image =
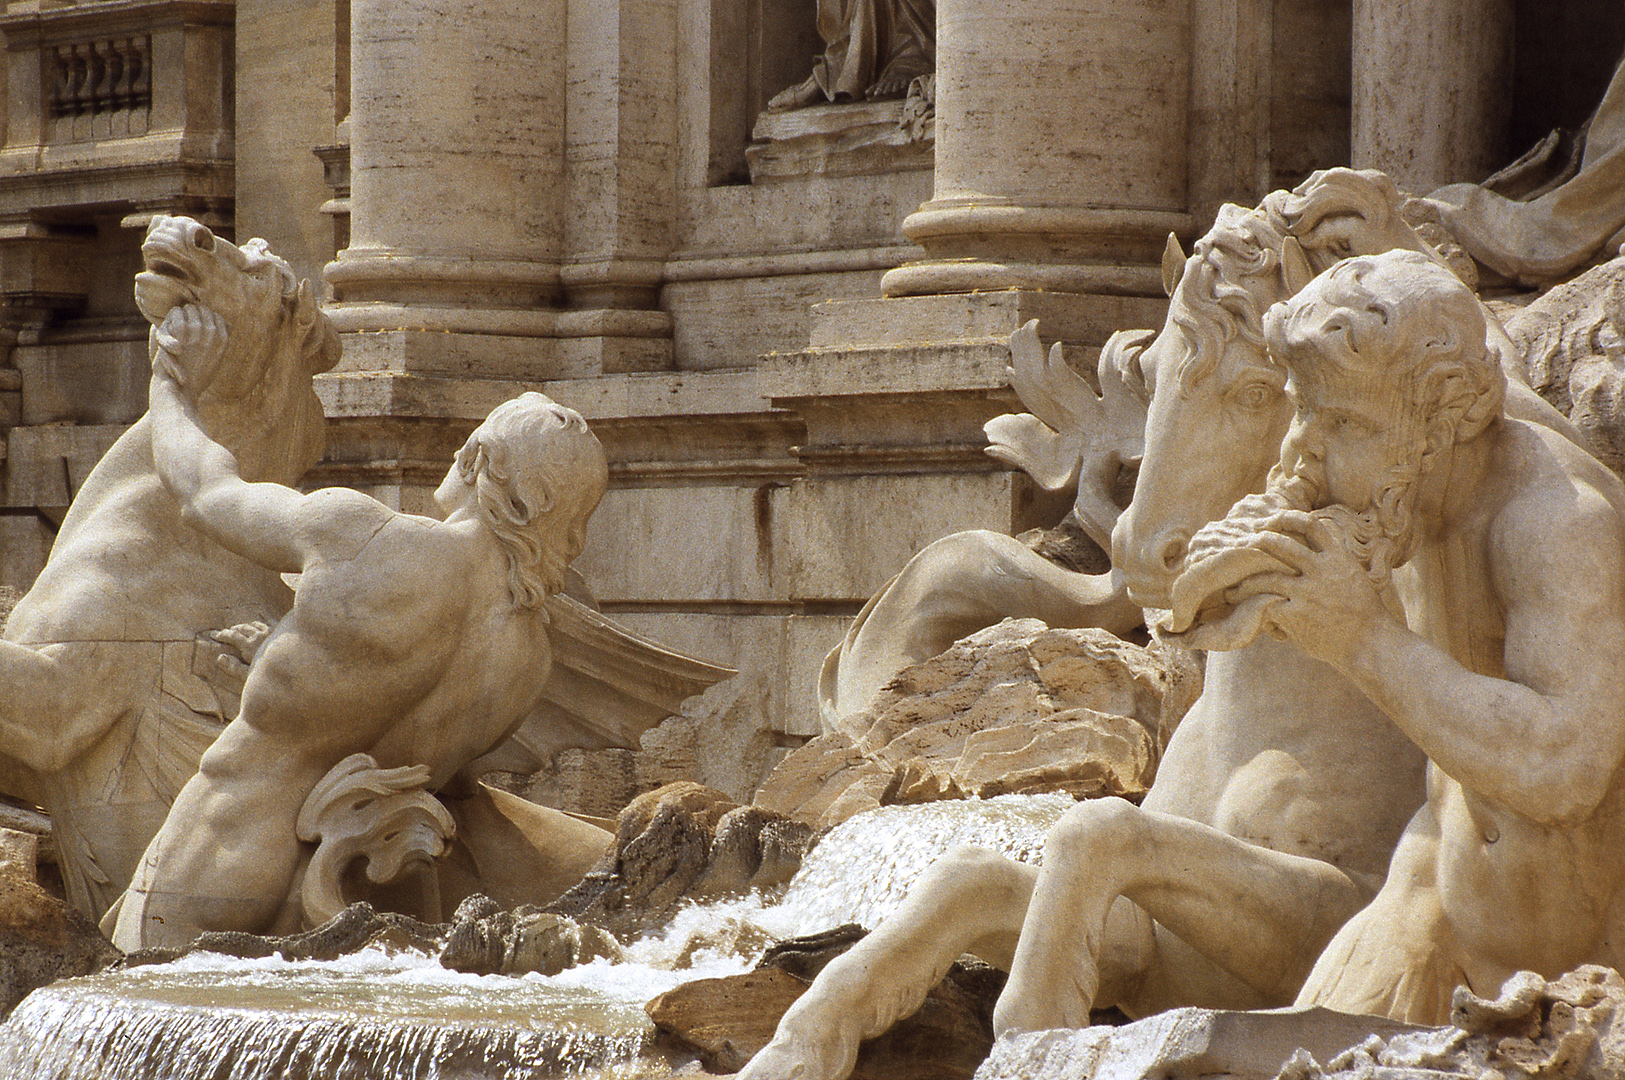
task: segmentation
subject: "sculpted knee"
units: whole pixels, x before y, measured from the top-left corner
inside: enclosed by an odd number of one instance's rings
[[[1030,887],[1021,865],[994,851],[967,845],[960,845],[949,849],[933,863],[921,880],[922,887],[929,881],[937,889],[950,889],[970,900],[979,901],[989,899],[996,893],[1024,894]]]
[[[1050,831],[1045,841],[1045,862],[1084,863],[1111,857],[1134,845],[1144,822],[1143,812],[1139,807],[1120,798],[1101,798],[1081,802],[1067,812]]]

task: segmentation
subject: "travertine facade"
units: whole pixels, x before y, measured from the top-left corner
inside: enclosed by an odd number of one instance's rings
[[[325,275],[345,359],[318,384],[330,421],[328,458],[305,482],[351,484],[405,510],[423,509],[454,448],[496,403],[532,388],[583,412],[609,452],[612,483],[579,564],[607,613],[669,644],[741,669],[743,686],[725,724],[703,733],[706,780],[737,792],[818,727],[816,670],[865,600],[929,542],[956,531],[1050,525],[1066,504],[984,454],[983,422],[1016,404],[1006,384],[1007,336],[1031,318],[1083,360],[1117,328],[1160,325],[1164,303],[1158,265],[1167,232],[1196,237],[1226,199],[1247,205],[1317,168],[1349,163],[1387,168],[1413,189],[1480,178],[1555,124],[1577,125],[1599,99],[1625,36],[1625,14],[1600,0],[1499,0],[1489,18],[1462,0],[1402,6],[1352,0],[942,0],[936,5],[934,122],[905,102],[813,106],[801,129],[765,124],[754,184],[745,151],[768,98],[802,80],[820,51],[813,0],[296,0],[18,0],[0,18],[6,49],[5,139],[0,151],[0,341],[15,342],[0,367],[6,513],[0,517],[0,582],[23,587],[35,576],[66,505],[97,457],[145,407],[145,326],[128,295],[143,226],[157,212],[187,212],[240,237],[265,236],[301,277]],[[872,139],[895,114],[908,139]]]

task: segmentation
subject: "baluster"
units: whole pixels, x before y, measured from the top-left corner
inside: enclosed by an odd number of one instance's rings
[[[74,45],[59,46],[59,52],[66,74],[64,97],[64,115],[70,117],[77,116],[80,110],[81,94],[87,72],[87,68]]]
[[[147,129],[151,103],[151,53],[150,36],[141,36],[130,40],[130,50],[127,61],[131,71],[130,79],[132,103],[131,134],[143,134]]]
[[[116,89],[118,81],[122,73],[122,64],[112,41],[105,38],[91,45],[100,73],[92,106],[96,118],[93,125],[93,136],[106,138],[115,134],[113,115],[118,107]]]
[[[50,68],[50,93],[48,113],[52,118],[59,118],[69,113],[71,69],[71,65],[63,47],[56,46],[50,48],[47,55]]]
[[[73,48],[76,67],[81,73],[75,98],[75,115],[72,131],[74,141],[85,141],[91,138],[95,93],[100,74],[99,67],[93,45],[87,42],[76,44]]]

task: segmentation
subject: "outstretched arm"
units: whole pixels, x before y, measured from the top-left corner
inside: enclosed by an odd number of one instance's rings
[[[149,392],[149,412],[154,463],[160,478],[181,505],[183,520],[223,546],[267,568],[282,572],[300,572],[318,549],[335,543],[354,549],[389,518],[388,509],[357,492],[328,489],[307,496],[281,484],[244,482],[233,454],[210,437],[201,425],[195,402],[226,343],[226,326],[216,314],[196,304],[174,308],[155,332],[157,343]]]

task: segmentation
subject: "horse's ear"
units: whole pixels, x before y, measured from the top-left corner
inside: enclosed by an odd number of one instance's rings
[[[1186,256],[1175,234],[1170,232],[1166,243],[1162,261],[1162,283],[1166,294],[1171,298],[1184,272]]]
[[[1288,235],[1283,242],[1282,255],[1282,272],[1288,295],[1294,295],[1306,287],[1315,275],[1307,256],[1297,238]]]

